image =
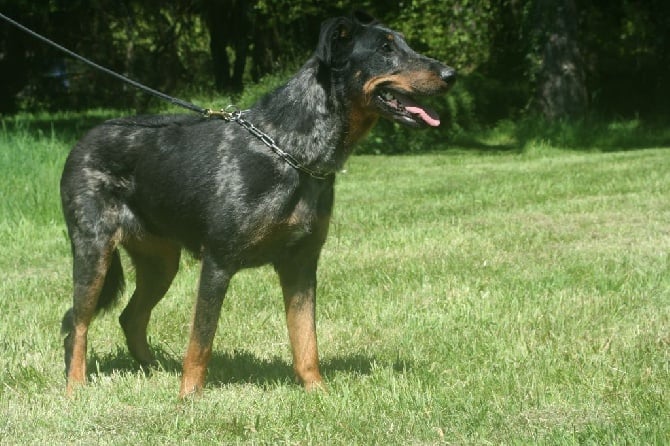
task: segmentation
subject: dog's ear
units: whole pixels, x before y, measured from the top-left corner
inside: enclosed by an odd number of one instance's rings
[[[339,17],[325,21],[321,26],[319,41],[316,51],[316,57],[323,63],[328,66],[337,67],[344,65],[353,45],[353,34],[356,26],[361,26],[350,18],[344,17]]]

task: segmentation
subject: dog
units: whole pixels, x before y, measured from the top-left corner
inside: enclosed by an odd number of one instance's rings
[[[316,51],[288,82],[259,100],[251,109],[236,114],[238,123],[192,115],[134,117],[110,120],[92,129],[73,148],[66,161],[60,184],[63,211],[73,254],[73,305],[65,314],[62,321],[68,394],[86,379],[87,330],[93,318],[99,311],[110,308],[123,292],[124,282],[119,247],[125,248],[136,270],[136,288],[119,319],[131,355],[145,368],[157,365],[147,340],[147,327],[153,307],[162,299],[177,272],[182,248],[202,259],[199,286],[183,368],[179,394],[181,398],[202,390],[223,300],[231,277],[239,270],[271,263],[277,272],[282,290],[295,375],[307,391],[324,386],[318,360],[315,312],[317,262],[327,235],[333,203],[335,177],[356,145],[381,117],[412,127],[439,126],[439,116],[415,98],[445,93],[456,81],[455,69],[412,51],[401,34],[358,12],[351,16],[329,19],[322,24]]]

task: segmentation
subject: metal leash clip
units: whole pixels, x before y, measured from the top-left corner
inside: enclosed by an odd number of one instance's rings
[[[218,118],[222,119],[227,122],[236,121],[241,117],[242,112],[237,106],[233,105],[229,105],[225,108],[223,108],[218,111],[215,111],[211,109],[205,109],[202,115],[206,118]]]

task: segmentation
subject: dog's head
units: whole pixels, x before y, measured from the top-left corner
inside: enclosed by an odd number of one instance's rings
[[[441,123],[435,111],[419,103],[420,98],[446,92],[456,81],[456,71],[452,68],[426,56],[419,54],[410,48],[401,34],[386,27],[365,13],[356,13],[351,17],[341,17],[328,20],[322,24],[316,55],[322,65],[331,71],[343,86],[346,96],[359,111],[370,115],[379,116],[413,127],[437,126]]]

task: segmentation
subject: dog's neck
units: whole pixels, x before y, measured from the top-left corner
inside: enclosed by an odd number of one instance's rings
[[[257,120],[254,124],[273,138],[281,149],[289,153],[307,167],[322,172],[335,172],[341,169],[359,135],[352,139],[349,121],[351,112],[344,96],[344,92],[329,70],[321,70],[317,58],[312,58],[284,85],[264,97],[252,108],[250,116]]]

